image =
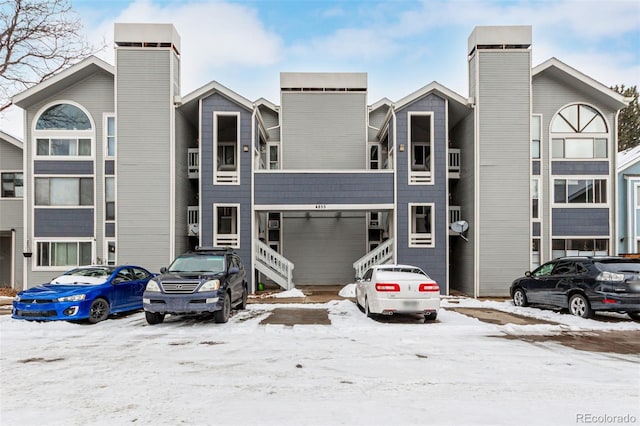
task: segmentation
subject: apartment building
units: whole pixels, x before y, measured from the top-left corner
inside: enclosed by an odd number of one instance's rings
[[[469,94],[465,97],[433,81],[397,101],[369,99],[367,73],[281,73],[278,105],[263,98],[252,101],[215,81],[183,96],[180,90],[180,37],[171,24],[115,24],[116,66],[92,57],[13,98],[25,111],[24,251],[31,250],[34,256],[22,258],[27,286],[35,285],[74,265],[90,263],[134,263],[157,271],[177,254],[196,246],[233,246],[251,273],[251,289],[267,279],[285,288],[308,284],[346,284],[375,264],[391,262],[419,265],[438,281],[444,294],[457,290],[476,297],[506,295],[512,279],[550,258],[573,253],[614,253],[616,114],[629,100],[554,58],[533,68],[531,62],[531,27],[475,27],[468,42]],[[463,234],[449,224],[466,223]]]
[[[23,210],[24,189],[23,184],[23,142],[10,134],[0,131],[0,287],[23,288],[23,254],[22,250],[24,241]]]

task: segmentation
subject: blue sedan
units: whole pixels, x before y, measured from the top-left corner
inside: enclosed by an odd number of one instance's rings
[[[155,274],[137,266],[122,265],[120,266],[84,266],[73,269],[54,279],[50,283],[27,289],[19,293],[13,301],[12,317],[16,319],[37,320],[86,320],[90,323],[96,323],[106,319],[110,314],[142,309],[142,296],[147,283]]]

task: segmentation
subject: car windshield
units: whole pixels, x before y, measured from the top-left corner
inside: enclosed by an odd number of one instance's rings
[[[114,271],[114,267],[103,267],[98,266],[94,267],[84,267],[71,270],[56,278],[51,281],[52,284],[69,285],[96,285],[105,283]]]
[[[225,255],[199,255],[184,255],[175,259],[168,269],[169,272],[180,273],[196,273],[217,274],[225,271]]]
[[[601,261],[595,262],[595,264],[599,270],[620,273],[625,273],[623,272],[631,273],[640,274],[640,260],[634,259],[624,260],[620,260],[619,259],[612,261]]]

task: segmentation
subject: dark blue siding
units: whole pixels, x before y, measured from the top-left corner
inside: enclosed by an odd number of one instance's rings
[[[447,261],[446,263],[448,228],[447,195],[447,173],[448,161],[446,154],[446,105],[443,99],[433,94],[429,94],[404,108],[396,113],[396,128],[397,184],[397,233],[396,240],[398,257],[397,262],[421,266],[433,278],[440,284],[442,293],[446,292]],[[400,143],[408,147],[408,112],[431,111],[435,114],[433,118],[434,130],[433,152],[434,158],[434,185],[408,185],[408,149],[400,153],[397,148]],[[434,203],[435,225],[434,236],[435,248],[408,248],[409,231],[408,220],[408,203]]]
[[[608,175],[609,171],[609,163],[606,161],[552,161],[552,175]]]
[[[251,192],[252,160],[253,150],[243,151],[242,146],[246,145],[251,147],[251,125],[252,113],[233,101],[217,93],[202,99],[201,132],[201,154],[200,158],[201,202],[200,231],[201,244],[205,246],[213,244],[213,203],[240,203],[240,248],[236,250],[248,271],[252,270],[251,257],[251,246],[253,242],[251,234]],[[214,166],[213,161],[213,117],[215,111],[234,112],[240,112],[240,185],[213,185]],[[249,272],[247,277],[251,286],[253,278]]]
[[[552,211],[552,232],[553,236],[609,236],[609,208],[554,208]]]
[[[34,175],[43,174],[93,174],[94,170],[93,161],[34,161]]]
[[[281,173],[265,172],[267,173],[257,173],[255,179],[255,204],[388,204],[393,204],[394,200],[393,183],[393,173],[385,172],[350,173]]]
[[[540,222],[533,222],[532,225],[532,235],[535,236],[541,236],[541,226]]]
[[[540,175],[540,161],[532,161],[532,174],[535,175]]]
[[[53,209],[45,208],[36,208],[34,211],[34,237],[38,238],[61,237],[94,237],[94,208],[88,208]]]

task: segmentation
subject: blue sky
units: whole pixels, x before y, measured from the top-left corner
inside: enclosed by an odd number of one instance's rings
[[[87,38],[97,43],[104,39],[109,47],[97,56],[113,64],[113,22],[151,22],[174,23],[182,39],[182,90],[184,95],[214,80],[252,100],[264,97],[279,104],[279,73],[285,71],[307,71],[368,72],[370,104],[384,97],[396,101],[434,80],[463,96],[467,96],[467,39],[475,25],[533,25],[533,66],[555,57],[607,86],[617,84],[640,85],[640,2],[636,0],[593,1],[567,0],[543,1],[407,1],[403,0],[377,1],[338,0],[332,1],[280,0],[228,1],[186,0],[70,0],[84,25]],[[0,123],[0,128],[20,136],[22,132],[8,115]]]

